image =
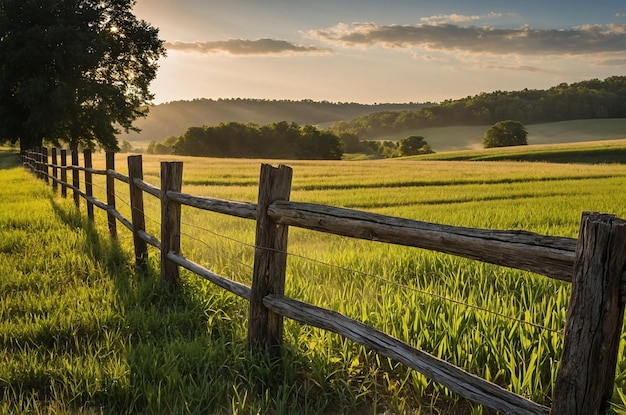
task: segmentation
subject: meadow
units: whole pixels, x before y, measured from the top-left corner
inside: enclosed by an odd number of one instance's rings
[[[108,239],[104,212],[97,212],[93,227],[73,205],[17,166],[11,152],[0,152],[0,293],[0,338],[4,345],[0,373],[1,413],[234,413],[371,414],[490,413],[485,409],[463,400],[417,373],[332,334],[287,320],[283,371],[246,353],[247,302],[183,271],[181,288],[170,294],[158,283],[157,251],[150,257],[150,269],[144,274],[132,266],[130,233],[118,225],[119,241]],[[427,251],[339,237],[291,228],[286,289],[289,296],[346,314],[515,392],[548,406],[561,351],[569,285],[540,276]],[[339,206],[438,223],[471,227],[526,230],[549,235],[576,237],[582,211],[598,211],[626,218],[626,164],[585,165],[528,162],[377,160],[360,162],[280,161],[294,168],[291,200]],[[254,249],[254,222],[183,207],[182,254],[229,278],[249,285]],[[183,192],[232,200],[256,202],[260,163],[277,161],[167,157],[184,161]],[[626,414],[626,357],[619,360],[612,411]],[[148,232],[158,236],[160,212],[157,200],[145,195]],[[159,156],[144,156],[144,180],[159,186]],[[127,185],[117,182],[118,210],[130,218]],[[103,178],[94,181],[95,196],[105,201]],[[118,171],[126,173],[126,155],[117,155]],[[95,154],[94,167],[104,167],[104,155]],[[625,334],[621,335],[620,356],[624,356]]]

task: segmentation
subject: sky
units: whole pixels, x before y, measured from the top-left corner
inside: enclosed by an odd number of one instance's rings
[[[440,0],[434,1],[398,0],[137,0],[133,10],[136,16],[157,27],[167,49],[167,56],[159,61],[159,72],[151,87],[157,104],[177,100],[232,98],[280,99],[340,102],[378,103],[439,102],[498,90],[543,89],[562,83],[626,75],[626,2],[622,0]]]

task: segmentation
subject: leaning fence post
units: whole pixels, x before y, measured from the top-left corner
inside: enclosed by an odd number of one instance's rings
[[[177,264],[167,258],[168,252],[173,252],[177,253],[180,251],[181,209],[180,203],[170,200],[167,195],[167,191],[173,191],[180,192],[182,188],[183,162],[161,162],[161,278],[163,282],[167,284],[169,288],[173,288],[178,284],[179,278],[179,269]]]
[[[51,151],[52,162],[52,166],[53,184],[52,182],[53,189],[56,193],[58,190],[58,169],[57,164],[58,160],[57,148],[53,147]]]
[[[551,415],[600,414],[606,409],[613,394],[614,382],[619,344],[624,316],[624,299],[621,294],[623,274],[626,269],[626,221],[616,218],[612,215],[584,212],[582,218],[575,259],[570,302],[568,307],[562,358],[555,382]]]
[[[107,204],[110,208],[114,209],[116,208],[115,187],[115,178],[108,172],[115,170],[115,152],[106,152],[106,172],[107,170],[106,179]],[[116,220],[114,215],[109,211],[107,213],[108,226],[111,238],[116,238],[117,236]]]
[[[61,171],[62,193],[62,197],[65,198],[67,197],[67,150],[63,149],[62,148],[60,152],[61,162]]]
[[[136,185],[135,180],[143,180],[142,155],[128,156],[129,189],[130,193],[131,212],[133,227],[133,236],[136,266],[142,269],[146,269],[148,256],[147,243],[140,236],[140,232],[145,232],[145,221],[143,197],[143,191]]]
[[[261,168],[256,221],[256,236],[253,275],[249,310],[248,341],[250,349],[254,352],[268,352],[273,361],[280,357],[283,331],[283,317],[271,311],[264,306],[263,299],[268,294],[284,294],[287,252],[288,226],[277,224],[271,220],[267,212],[269,205],[278,200],[289,200],[291,187],[292,171],[290,167],[282,165],[276,168],[264,163]]]
[[[92,159],[92,152],[89,150],[84,150],[83,155],[84,155],[85,179],[85,192],[87,197],[86,199],[87,211],[88,219],[92,222],[94,222],[94,205],[90,200],[93,196],[93,175],[91,170],[93,166]]]
[[[71,151],[72,175],[73,195],[74,203],[77,209],[81,208],[80,207],[79,190],[80,185],[79,174],[79,169],[78,171],[79,163],[78,153],[75,149]]]

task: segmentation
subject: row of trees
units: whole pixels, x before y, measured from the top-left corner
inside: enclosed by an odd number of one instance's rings
[[[161,144],[151,143],[147,152],[160,153],[172,152],[171,154],[215,157],[269,158],[290,159],[341,159],[343,152],[342,143],[338,136],[328,131],[322,131],[311,125],[300,126],[292,122],[281,121],[263,126],[233,122],[220,124],[216,126],[190,127],[181,137],[169,137]]]
[[[626,76],[612,76],[603,81],[595,79],[571,84],[564,83],[546,90],[497,91],[492,93],[485,93],[457,100],[448,100],[436,105],[430,106],[413,111],[383,111],[364,116],[348,121],[343,121],[333,124],[332,129],[336,134],[351,133],[363,139],[373,139],[396,133],[423,128],[462,125],[488,125],[504,120],[517,120],[525,124],[582,119],[611,118],[626,118]]]
[[[72,150],[81,147],[92,148],[97,144],[109,151],[118,149],[116,134],[123,130],[134,130],[133,121],[147,113],[146,103],[153,99],[148,86],[156,75],[158,59],[166,53],[162,42],[158,36],[158,30],[146,22],[135,17],[131,12],[136,0],[0,0],[0,143],[7,142],[13,144],[19,141],[22,150],[41,145],[44,139],[56,145],[66,142]]]
[[[310,125],[299,126],[298,124],[281,121],[262,126],[250,123],[222,123],[216,126],[190,127],[181,137],[169,136],[161,143],[151,142],[146,150],[147,154],[170,154],[217,157],[266,158],[293,159],[340,159],[345,152],[375,154],[384,158],[433,153],[432,149],[422,136],[410,136],[398,142],[386,141],[361,141],[353,134],[344,134],[340,137],[327,130],[320,130]]]

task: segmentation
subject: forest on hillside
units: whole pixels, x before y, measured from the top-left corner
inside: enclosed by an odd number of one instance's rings
[[[349,121],[340,121],[332,125],[331,130],[337,134],[353,134],[362,139],[376,139],[391,134],[417,129],[435,127],[488,125],[505,120],[516,120],[526,124],[543,123],[583,119],[626,118],[626,76],[614,76],[602,80],[594,79],[571,84],[563,83],[546,90],[497,91],[489,93],[484,93],[456,100],[447,100],[439,104],[425,107],[416,110],[394,111],[383,111],[361,116]]]
[[[180,136],[190,127],[232,122],[261,124],[268,124],[281,121],[294,122],[301,125],[308,124],[327,127],[338,121],[352,119],[375,112],[384,111],[405,111],[418,109],[433,103],[407,103],[397,104],[391,103],[363,104],[351,102],[336,102],[304,100],[272,100],[245,98],[235,98],[231,99],[200,99],[175,101],[151,106],[147,117],[136,121],[135,126],[142,130],[140,134],[132,132],[119,134],[119,139],[148,143],[152,141],[162,142],[167,136]]]

